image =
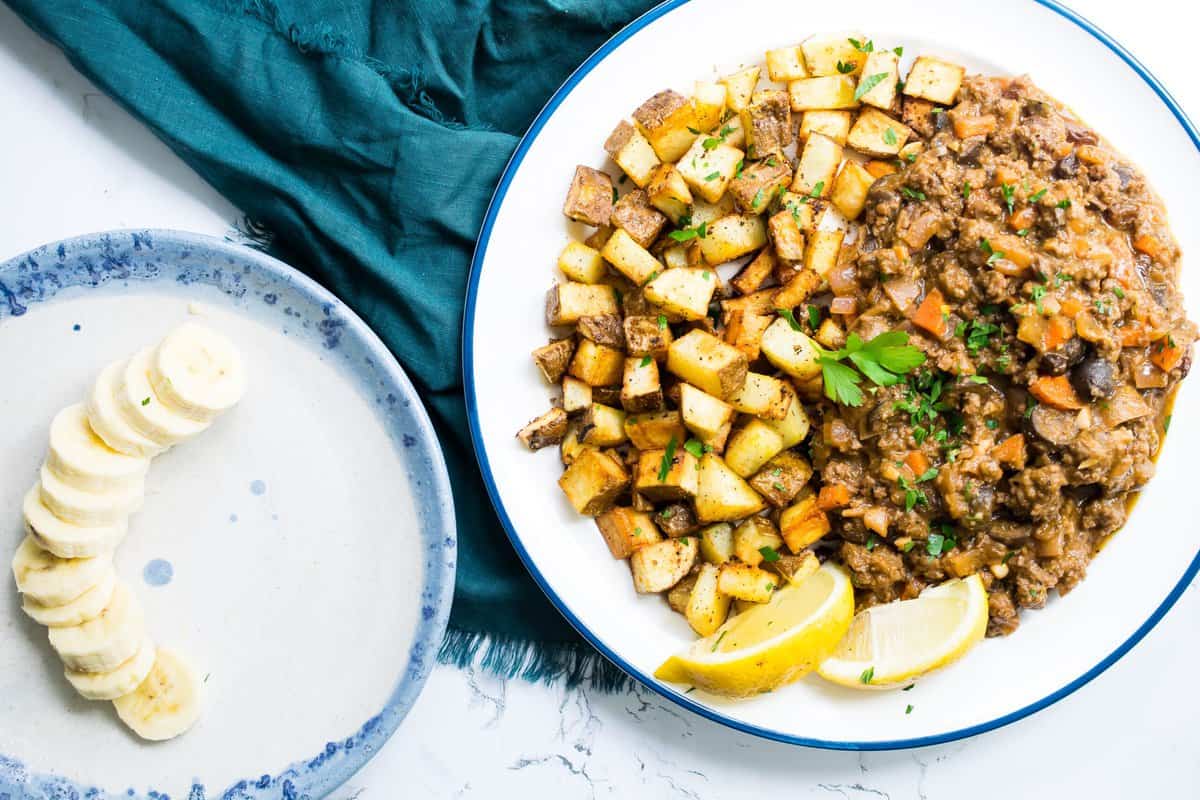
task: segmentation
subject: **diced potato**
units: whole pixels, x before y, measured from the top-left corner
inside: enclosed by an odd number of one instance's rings
[[[624,322],[624,332],[627,351],[631,357],[643,357],[648,356],[660,362],[667,357],[669,347],[673,340],[673,336],[666,319],[649,316],[626,316]]]
[[[820,227],[820,221],[827,207],[827,201],[804,194],[789,191],[780,196],[780,206],[791,213],[801,233],[808,234]]]
[[[678,501],[661,508],[655,516],[656,521],[662,531],[668,536],[673,538],[695,534],[699,529],[699,524],[696,520],[690,501]]]
[[[673,269],[680,269],[698,265],[702,260],[698,246],[693,242],[688,242],[665,247],[659,255],[667,267]]]
[[[920,153],[924,151],[925,146],[924,142],[918,141],[909,141],[900,151],[898,155],[899,159],[907,163],[913,162]]]
[[[657,93],[646,101],[632,114],[636,127],[650,143],[659,159],[665,162],[675,162],[686,152],[692,143],[697,122],[693,106],[689,99],[670,89]]]
[[[795,272],[781,288],[775,293],[775,304],[777,308],[783,308],[792,309],[804,302],[819,289],[824,282],[824,278],[810,269],[802,268]]]
[[[862,163],[852,159],[845,159],[834,183],[831,201],[834,207],[849,220],[854,220],[860,215],[865,206],[868,192],[875,179]]]
[[[730,596],[720,591],[718,587],[719,569],[714,565],[705,563],[701,565],[686,608],[685,616],[689,624],[697,634],[703,637],[713,634],[726,620],[732,600]]]
[[[734,553],[733,526],[725,521],[708,526],[701,531],[699,544],[700,554],[705,562],[718,566],[730,560]]]
[[[753,603],[767,603],[776,587],[777,576],[760,568],[746,564],[731,562],[719,567],[718,590],[733,597]]]
[[[694,197],[691,221],[694,228],[706,223],[712,223],[719,219],[729,215],[735,213],[735,204],[733,198],[728,195],[723,195],[716,203],[710,203],[702,197]]]
[[[729,146],[744,150],[746,146],[746,132],[742,124],[739,112],[723,121],[719,128],[715,133],[719,133],[724,142]],[[726,114],[731,114],[731,111],[727,111]]]
[[[532,353],[533,361],[548,383],[554,383],[561,379],[568,367],[575,349],[575,343],[571,337],[556,340],[536,349]]]
[[[800,45],[810,74],[816,76],[839,76],[844,74],[837,65],[853,65],[854,69],[845,75],[859,75],[867,54],[860,51],[849,39],[853,38],[862,44],[868,41],[864,34],[849,34],[851,35],[835,34],[813,36]]]
[[[571,375],[594,387],[616,385],[620,383],[623,375],[625,354],[619,350],[584,339],[579,344],[571,363],[569,371]]]
[[[659,306],[668,313],[677,315],[687,320],[702,320],[708,315],[708,308],[717,284],[713,271],[706,268],[666,269],[644,286],[644,295],[649,301]]]
[[[767,462],[749,482],[770,504],[778,508],[783,507],[791,503],[812,477],[813,471],[807,460],[790,450],[784,450]]]
[[[558,266],[567,278],[574,282],[586,284],[595,284],[601,282],[607,273],[607,268],[598,251],[580,242],[572,240],[564,248],[558,257]]]
[[[635,510],[631,508],[615,506],[595,518],[597,526],[613,557],[617,559],[628,558],[636,549],[663,540],[659,530],[648,513]]]
[[[793,329],[788,321],[779,317],[768,328],[763,336],[761,347],[763,355],[777,368],[797,379],[804,380],[820,373],[819,352],[812,340],[802,332]]]
[[[614,207],[609,222],[617,228],[625,231],[641,246],[646,249],[657,239],[667,222],[667,217],[651,205],[646,190],[634,189],[621,197]]]
[[[801,48],[799,45],[765,51],[765,59],[769,77],[771,81],[785,83],[809,76]]]
[[[701,252],[706,262],[712,265],[722,264],[762,248],[767,242],[766,226],[759,216],[729,215],[709,224],[706,237],[700,239]]]
[[[776,255],[780,261],[793,264],[801,262],[803,258],[805,241],[795,217],[789,210],[785,209],[771,216],[768,223],[768,227]]]
[[[584,444],[596,447],[610,447],[623,443],[627,438],[624,427],[626,415],[624,411],[598,403],[593,403],[585,412],[579,423],[578,433],[580,441]]]
[[[736,147],[723,142],[709,149],[705,149],[704,142],[711,137],[703,134],[695,138],[693,144],[676,165],[677,170],[689,186],[691,190],[710,203],[716,203],[725,192],[744,158],[744,152]],[[693,216],[693,224],[697,224]]]
[[[625,361],[621,393],[621,405],[629,413],[640,413],[661,409],[663,402],[663,395],[657,362],[650,357],[628,357]]]
[[[735,416],[735,410],[727,403],[687,383],[679,384],[680,394],[679,407],[683,423],[701,443],[718,451],[723,450]]]
[[[616,498],[629,484],[630,477],[624,466],[614,457],[598,449],[585,446],[576,454],[558,482],[566,496],[578,513],[589,516],[596,516],[612,505]]]
[[[924,99],[945,106],[954,105],[965,71],[963,67],[928,56],[921,56],[916,59],[908,74],[903,91],[905,95]]]
[[[780,532],[787,546],[794,554],[815,543],[831,531],[831,527],[827,514],[817,506],[817,496],[810,487],[803,490],[795,503],[784,510],[780,516]]]
[[[633,125],[623,119],[606,140],[604,148],[613,160],[638,187],[644,188],[661,162],[650,143]]]
[[[875,85],[860,95],[860,101],[865,104],[886,110],[891,108],[895,102],[899,78],[898,63],[899,59],[893,50],[877,50],[868,54],[860,78],[860,88],[863,81],[871,80]],[[880,74],[884,77],[877,79]]]
[[[725,85],[721,83],[703,82],[696,82],[692,101],[696,120],[696,129],[702,131],[711,131],[719,125],[725,112],[727,92]]]
[[[911,130],[902,123],[876,109],[868,108],[860,113],[847,138],[847,146],[866,154],[877,157],[891,157],[896,156],[912,134]]]
[[[749,105],[760,76],[761,68],[757,66],[751,66],[720,79],[720,83],[724,84],[727,90],[726,102],[729,109],[740,112]]]
[[[628,415],[625,420],[625,432],[634,447],[640,450],[664,449],[673,438],[677,443],[685,441],[687,434],[679,410],[666,410],[653,412]]]
[[[678,224],[681,219],[689,214],[694,199],[686,182],[674,165],[664,164],[656,170],[647,188],[650,202],[653,206],[668,217],[673,223]]]
[[[614,201],[614,188],[610,178],[606,173],[584,165],[577,165],[562,211],[568,218],[595,226],[599,226],[608,224]]]
[[[701,460],[698,489],[695,500],[697,519],[702,522],[715,522],[739,520],[761,511],[766,506],[761,497],[715,453],[706,453]]]
[[[591,449],[579,442],[577,432],[577,426],[573,425],[569,425],[568,430],[560,446],[560,452],[561,460],[564,466],[569,466],[574,460],[577,455],[585,449]]]
[[[842,159],[843,147],[822,134],[814,132],[808,138],[802,151],[799,163],[791,187],[791,191],[811,197],[824,197],[830,193],[835,173]]]
[[[623,329],[620,316],[616,314],[606,314],[581,317],[577,324],[577,333],[585,339],[617,349],[624,349],[625,343]]]
[[[765,567],[781,576],[787,583],[798,583],[814,574],[820,567],[820,559],[812,552],[807,550],[797,555],[783,554],[775,561],[766,563]]]
[[[740,561],[751,566],[759,566],[767,556],[763,552],[763,548],[769,548],[768,552],[781,550],[784,544],[774,524],[767,517],[755,516],[747,519],[738,525],[733,531],[734,553]]]
[[[748,157],[762,159],[774,154],[782,159],[783,149],[791,143],[793,132],[789,95],[784,90],[765,90],[754,93],[750,103],[740,113],[741,128],[745,131],[746,151]]]
[[[573,282],[564,282],[556,285],[550,289],[547,296],[546,315],[547,323],[552,326],[559,326],[573,324],[583,317],[603,314],[618,313],[616,297],[611,286],[597,284],[593,285]]]
[[[765,160],[754,163],[744,169],[741,175],[730,182],[727,193],[733,197],[739,210],[747,214],[759,214],[766,211],[780,191],[786,189],[792,178],[792,169],[787,159],[781,156],[772,156]]]
[[[774,296],[777,290],[773,287],[759,290],[739,298],[728,298],[721,301],[723,311],[727,314],[737,311],[760,314],[775,314],[774,310],[777,306],[774,300]]]
[[[686,615],[688,603],[690,600],[692,591],[696,583],[698,575],[698,570],[696,568],[672,587],[667,593],[668,606],[674,611],[682,615]]]
[[[848,75],[834,75],[796,80],[788,84],[789,97],[791,109],[796,112],[814,110],[837,109],[855,109],[860,105],[854,97],[856,85],[855,79]]]
[[[651,253],[635,241],[629,233],[617,228],[602,249],[601,256],[622,274],[639,286],[644,284],[656,273],[661,271],[664,267]]]
[[[743,294],[748,294],[758,290],[772,274],[775,268],[775,256],[771,249],[765,248],[729,282],[737,291]]]
[[[564,439],[568,429],[568,420],[566,412],[560,408],[554,407],[531,421],[516,435],[532,452],[550,445],[560,444]]]
[[[902,101],[901,119],[907,125],[919,136],[930,138],[936,133],[938,119],[933,110],[938,107],[933,103],[919,98],[904,96]],[[939,114],[945,110],[939,108]]]
[[[570,376],[562,376],[562,389],[563,409],[566,413],[570,414],[585,410],[592,405],[592,387],[585,382]]]
[[[814,132],[824,135],[840,145],[844,145],[851,126],[852,118],[851,112],[842,110],[810,110],[803,113],[798,137],[804,142]]]
[[[723,335],[724,341],[742,351],[750,362],[757,360],[760,354],[760,345],[762,334],[773,321],[775,317],[756,313],[737,310],[726,315],[726,326]]]
[[[768,461],[783,450],[781,435],[758,418],[750,420],[745,426],[733,431],[729,439],[724,456],[726,464],[743,479],[752,476]]]
[[[662,468],[669,448],[662,450],[647,450],[640,453],[636,471],[635,488],[642,496],[654,503],[689,499],[695,496],[697,491],[699,472],[697,459],[681,446],[674,447],[667,473],[663,475]]]
[[[668,352],[667,369],[681,379],[712,395],[723,398],[731,396],[742,388],[748,369],[748,363],[744,354],[709,333],[699,330],[693,330],[671,343]]]
[[[815,230],[810,236],[806,250],[804,266],[824,278],[836,266],[845,234],[840,228],[832,230]]]
[[[668,590],[686,576],[696,563],[698,556],[698,542],[692,537],[669,539],[642,547],[633,552],[629,561],[636,591],[640,593],[656,593]]]
[[[739,412],[769,419],[782,419],[786,417],[791,400],[791,393],[788,387],[783,381],[770,376],[749,372],[741,390],[732,395],[728,400],[729,404]]]

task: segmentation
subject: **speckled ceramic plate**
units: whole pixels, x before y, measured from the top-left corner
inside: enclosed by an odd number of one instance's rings
[[[118,572],[140,597],[154,639],[189,656],[206,682],[206,714],[190,733],[164,744],[145,744],[122,727],[109,704],[84,702],[67,686],[43,629],[24,616],[10,581],[0,593],[0,798],[319,798],[344,781],[376,753],[404,717],[424,683],[446,624],[454,576],[455,536],[451,496],[443,459],[426,413],[400,366],[366,325],[327,291],[282,263],[248,247],[166,230],[91,235],[43,247],[0,265],[0,543],[10,554],[22,537],[19,504],[43,457],[49,421],[58,409],[81,398],[100,367],[156,340],[195,312],[237,341],[249,366],[250,388],[242,403],[201,436],[155,459],[145,502],[117,556]]]
[[[513,437],[517,429],[546,408],[550,390],[530,363],[529,351],[546,341],[543,304],[560,248],[582,228],[567,224],[560,210],[575,164],[605,167],[604,137],[643,100],[668,86],[687,93],[694,83],[763,60],[763,53],[823,32],[864,31],[881,47],[905,46],[904,70],[918,54],[941,55],[980,73],[1015,75],[1028,72],[1040,86],[1069,105],[1139,165],[1166,201],[1173,229],[1187,255],[1200,251],[1200,231],[1191,222],[1200,211],[1198,133],[1154,78],[1110,37],[1051,0],[1019,0],[979,7],[956,0],[926,0],[918,4],[863,0],[852,4],[754,0],[733,10],[755,21],[730,29],[731,6],[722,0],[669,0],[628,26],[585,62],[551,99],[517,149],[492,202],[480,237],[469,288],[464,338],[467,399],[476,451],[496,507],[520,556],[555,605],[599,650],[646,685],[686,708],[740,730],[791,743],[843,749],[888,749],[947,741],[997,727],[1047,706],[1098,675],[1144,636],[1178,597],[1198,568],[1195,519],[1200,518],[1200,495],[1192,485],[1191,455],[1200,445],[1199,378],[1184,383],[1156,476],[1126,526],[1091,564],[1088,578],[1068,596],[1022,618],[1021,630],[1007,639],[986,641],[953,667],[923,680],[909,693],[853,692],[811,677],[772,694],[737,703],[656,681],[651,673],[667,656],[695,640],[686,623],[659,598],[634,595],[627,565],[610,557],[591,520],[574,515],[555,484],[562,467],[553,449],[531,456]],[[1185,264],[1183,286],[1194,320],[1200,299],[1200,270]]]

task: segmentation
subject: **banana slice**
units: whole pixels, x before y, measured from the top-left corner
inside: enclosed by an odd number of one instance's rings
[[[246,387],[246,375],[241,356],[231,341],[218,332],[194,322],[186,322],[168,334],[155,350],[151,359],[149,377],[157,395],[165,404],[192,419],[204,422],[231,408],[241,399]]]
[[[64,672],[66,678],[81,696],[90,700],[114,700],[135,691],[141,685],[153,668],[156,658],[156,646],[148,637],[142,643],[134,655],[115,669],[104,673],[81,672],[68,669]]]
[[[144,487],[142,483],[127,487],[100,492],[83,491],[65,483],[43,464],[40,473],[40,496],[43,504],[60,520],[83,527],[116,525],[133,513],[141,509],[144,496]]]
[[[11,563],[18,590],[28,598],[41,605],[54,607],[66,605],[101,583],[112,568],[111,553],[91,558],[62,559],[39,547],[32,537],[27,536],[18,548]]]
[[[50,426],[50,442],[46,465],[63,482],[82,490],[96,492],[142,485],[150,463],[148,458],[123,454],[112,449],[91,429],[85,405],[81,403],[66,407],[56,415]]]
[[[165,404],[156,394],[150,383],[149,372],[153,348],[144,348],[126,363],[117,386],[115,398],[122,417],[139,433],[163,446],[170,446],[194,437],[208,428],[210,423],[189,418]]]
[[[41,548],[61,558],[70,559],[95,557],[114,551],[128,532],[127,518],[123,518],[114,524],[105,526],[80,526],[59,519],[42,501],[42,488],[40,482],[26,493],[23,502],[23,515],[27,532]]]
[[[87,411],[90,425],[95,433],[113,450],[133,456],[151,458],[165,451],[166,447],[141,434],[125,420],[121,413],[115,394],[126,364],[122,361],[110,364],[102,370],[94,383],[87,402]]]
[[[142,738],[153,741],[167,740],[186,732],[199,718],[201,711],[201,683],[189,666],[170,651],[159,648],[153,667],[147,677],[135,691],[113,701],[117,713],[123,722]]]
[[[99,616],[111,601],[118,582],[115,570],[110,567],[101,582],[74,600],[62,606],[47,606],[33,600],[27,596],[23,598],[23,611],[35,621],[48,627],[68,627],[82,624]]]
[[[98,617],[76,626],[49,628],[49,641],[68,669],[79,672],[102,673],[114,670],[133,656],[141,645],[146,635],[143,612],[131,590],[123,582],[119,582],[111,600]]]

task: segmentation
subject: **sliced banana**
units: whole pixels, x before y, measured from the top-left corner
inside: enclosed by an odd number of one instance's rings
[[[144,436],[164,446],[173,445],[194,437],[208,428],[210,423],[191,419],[164,403],[156,394],[150,383],[149,372],[153,348],[144,348],[126,363],[117,387],[116,400],[122,416],[131,426]]]
[[[115,395],[127,362],[120,361],[110,364],[102,370],[94,383],[87,402],[87,411],[90,424],[95,433],[113,450],[130,455],[151,458],[165,451],[166,447],[143,435],[124,419]]]
[[[40,472],[40,497],[46,508],[62,521],[84,527],[91,526],[110,526],[118,524],[143,506],[144,486],[140,483],[132,486],[98,492],[89,492],[68,485],[43,465]]]
[[[81,526],[61,520],[48,509],[42,500],[42,488],[40,482],[26,493],[23,502],[23,514],[27,532],[41,548],[61,558],[67,559],[96,557],[113,551],[124,538],[128,530],[127,517],[113,524],[105,526]]]
[[[231,408],[241,399],[246,387],[246,374],[240,354],[232,343],[223,335],[203,325],[188,321],[169,333],[155,350],[151,359],[149,377],[157,396],[168,406],[197,421],[210,421],[217,415]]]
[[[101,673],[78,672],[67,668],[64,673],[66,678],[81,696],[90,700],[114,700],[135,691],[144,681],[154,666],[156,655],[156,645],[148,638],[142,642],[135,654],[112,671]]]
[[[11,563],[18,589],[28,598],[41,605],[53,607],[66,605],[101,583],[112,568],[111,552],[91,558],[62,559],[41,548],[32,537],[27,536],[18,548]]]
[[[159,647],[153,667],[144,681],[132,692],[113,701],[117,713],[123,722],[142,738],[153,741],[167,740],[186,732],[199,718],[201,711],[201,683],[190,667],[170,651]]]
[[[50,440],[46,466],[65,483],[85,491],[98,492],[143,484],[150,462],[148,458],[129,455],[113,450],[91,429],[85,404],[80,403],[65,408],[56,415],[50,426]]]
[[[82,624],[98,617],[110,603],[118,583],[116,572],[110,567],[101,582],[75,599],[62,606],[47,606],[33,600],[27,596],[23,598],[23,611],[35,621],[48,627],[68,627]]]
[[[98,617],[76,626],[49,628],[49,641],[68,669],[79,672],[102,673],[114,670],[133,656],[146,636],[143,611],[132,592],[124,582],[119,582],[109,603]]]

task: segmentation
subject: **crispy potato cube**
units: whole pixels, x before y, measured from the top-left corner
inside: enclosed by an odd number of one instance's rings
[[[780,516],[780,532],[787,546],[794,554],[815,543],[831,531],[831,525],[827,516],[817,505],[817,495],[807,486],[800,494],[795,503],[784,510]]]
[[[827,196],[831,192],[834,175],[842,159],[843,147],[822,134],[814,132],[810,135],[803,148],[798,166],[791,187],[792,191],[811,198]]]
[[[583,244],[597,251],[601,249],[611,235],[612,231],[612,227],[606,225],[595,229],[587,238],[583,240]]]
[[[599,386],[593,386],[593,402],[615,408],[619,406],[620,402],[620,384],[615,385]]]
[[[596,447],[609,447],[623,443],[627,438],[624,426],[626,415],[624,411],[598,403],[593,403],[585,412],[579,422],[578,433],[580,441],[584,444]]]
[[[704,142],[711,137],[702,134],[696,138],[693,144],[676,165],[676,169],[684,179],[691,190],[710,203],[715,203],[721,198],[744,158],[743,151],[729,144],[722,142],[708,149],[704,148]],[[693,224],[697,224],[693,214]]]
[[[699,571],[694,566],[692,571],[670,589],[667,594],[668,604],[673,611],[686,616],[687,606],[698,577]]]
[[[740,113],[741,128],[745,131],[746,152],[749,157],[762,159],[774,154],[782,160],[784,148],[791,143],[793,136],[790,102],[787,92],[782,90],[765,90],[754,93],[750,103]]]
[[[766,563],[765,567],[781,576],[789,583],[799,583],[816,572],[820,567],[820,559],[812,552],[807,550],[797,555],[782,554],[777,560]]]
[[[585,449],[589,449],[578,440],[577,429],[576,425],[569,425],[568,430],[560,446],[560,454],[561,460],[564,466],[569,466],[574,460],[577,455]]]
[[[809,378],[820,373],[819,352],[812,340],[802,332],[793,329],[788,321],[779,317],[768,328],[763,336],[761,346],[763,355],[777,368],[791,376],[801,380]]]
[[[677,244],[663,248],[660,257],[668,269],[684,269],[699,264],[702,260],[698,246],[693,240],[685,243]]]
[[[595,518],[597,526],[613,557],[617,559],[628,558],[635,550],[662,540],[661,534],[648,513],[637,511],[628,507],[614,506]]]
[[[801,194],[790,191],[781,195],[780,202],[781,207],[791,213],[797,224],[799,230],[806,235],[819,228],[821,218],[827,207],[827,201],[813,197],[809,194]]]
[[[640,450],[664,449],[673,438],[678,443],[686,440],[687,432],[683,424],[680,412],[676,410],[665,410],[628,415],[625,420],[625,432],[634,447]]]
[[[726,109],[727,88],[723,83],[703,82],[696,82],[692,101],[696,122],[696,129],[702,131],[711,131],[719,125]]]
[[[803,260],[805,240],[795,217],[789,210],[785,209],[773,215],[768,222],[768,228],[776,255],[780,261],[794,264]]]
[[[606,140],[604,148],[613,160],[638,187],[644,188],[649,182],[654,172],[661,163],[649,141],[632,125],[623,119]]]
[[[651,205],[647,193],[641,189],[634,189],[621,197],[612,210],[611,224],[628,233],[642,248],[647,248],[655,241],[667,222],[666,217]]]
[[[632,414],[661,409],[663,402],[663,395],[657,362],[649,357],[628,357],[625,362],[621,393],[621,403],[624,409]]]
[[[619,350],[584,339],[580,341],[569,369],[571,375],[594,387],[615,385],[620,383],[623,374],[625,354]]]
[[[777,308],[792,309],[804,302],[824,283],[824,278],[808,268],[796,270],[784,285],[775,293],[775,304]]]
[[[791,399],[791,392],[785,382],[770,376],[749,372],[741,390],[730,397],[728,403],[739,412],[769,419],[783,419],[787,414]]]
[[[742,562],[751,566],[759,566],[767,556],[762,552],[765,547],[776,553],[783,547],[784,543],[775,526],[769,519],[759,516],[749,518],[738,525],[733,532],[734,553]]]
[[[927,139],[932,137],[937,131],[937,115],[934,114],[935,104],[923,99],[904,96],[902,100],[902,121],[919,136]]]
[[[593,447],[584,447],[576,454],[558,482],[569,501],[579,514],[595,517],[612,505],[616,498],[629,484],[630,477],[624,466],[614,457]]]
[[[603,280],[607,272],[607,268],[598,251],[580,242],[572,240],[564,248],[561,252],[558,259],[558,266],[567,278],[574,282],[586,284],[595,284]]]
[[[731,559],[734,553],[733,526],[725,521],[708,526],[701,531],[699,547],[701,556],[705,562],[718,566],[725,563]]]
[[[834,319],[830,317],[822,321],[814,337],[819,344],[829,349],[839,349],[845,345],[845,334],[841,327]]]
[[[810,421],[798,398],[793,396],[787,415],[781,420],[763,420],[765,424],[771,427],[781,435],[784,448],[791,448],[803,441],[808,434],[810,427]],[[819,375],[814,379],[819,383],[820,379]]]
[[[570,337],[556,340],[536,349],[532,353],[533,361],[548,383],[556,383],[561,379],[571,361],[575,348],[575,341]]]
[[[687,383],[679,384],[680,394],[679,408],[683,424],[701,443],[718,451],[723,450],[735,416],[733,407],[721,400]]]
[[[665,162],[675,162],[690,148],[695,135],[690,131],[696,129],[696,118],[693,106],[689,99],[670,89],[656,93],[631,114],[635,124],[644,137],[649,141],[659,159]]]
[[[658,306],[668,313],[676,315],[686,320],[701,320],[707,316],[709,304],[717,285],[714,272],[710,269],[686,268],[665,270],[646,284],[643,291],[646,299]]]
[[[777,579],[773,574],[755,566],[734,562],[730,562],[719,567],[718,590],[737,599],[755,603],[765,603],[769,601],[776,586]]]
[[[797,112],[813,110],[840,109],[850,109],[857,108],[859,104],[854,97],[856,85],[855,79],[848,75],[833,75],[796,80],[788,84],[789,99],[792,111]]]
[[[746,425],[733,431],[729,439],[724,455],[726,465],[741,477],[747,478],[755,474],[765,463],[782,451],[782,436],[759,419],[751,419]]]
[[[568,427],[567,413],[561,408],[554,407],[531,421],[517,434],[517,438],[529,448],[532,452],[547,446],[560,444],[565,437]]]
[[[748,360],[752,362],[759,358],[761,337],[774,318],[771,316],[736,310],[727,315],[725,331],[722,336],[725,342],[735,347],[745,354]]]
[[[875,179],[862,163],[848,158],[843,163],[834,184],[831,200],[834,207],[849,220],[854,220],[860,215],[865,206],[868,191]]]
[[[810,74],[814,76],[839,76],[843,75],[837,64],[853,65],[854,69],[844,74],[849,76],[860,74],[867,54],[860,51],[850,40],[854,39],[863,44],[869,40],[862,34],[830,34],[812,37],[802,43],[801,48]]]
[[[706,262],[712,265],[719,265],[760,249],[767,243],[766,226],[758,215],[729,215],[709,224],[706,237],[700,239],[701,252]]]
[[[921,56],[916,59],[908,74],[903,91],[905,95],[921,98],[945,106],[954,105],[965,71],[963,67],[928,56]]]
[[[897,155],[913,132],[900,122],[874,108],[868,108],[860,113],[847,138],[847,146],[866,154],[877,157],[892,157]]]
[[[692,194],[684,178],[672,164],[664,164],[656,170],[647,188],[650,204],[676,224],[689,213],[693,202]]]
[[[765,506],[764,501],[742,478],[728,466],[720,456],[710,452],[704,455],[700,463],[699,483],[695,500],[697,519],[702,522],[718,522],[739,520],[761,511]]]
[[[686,537],[677,539],[668,539],[642,547],[633,552],[629,561],[632,572],[635,590],[640,593],[656,593],[666,591],[683,579],[692,569],[698,559],[698,543],[695,538]]]
[[[606,173],[584,165],[577,165],[562,211],[568,218],[595,226],[607,225],[612,211],[614,199],[614,189],[611,179]]]
[[[710,203],[701,197],[694,197],[691,220],[693,228],[705,223],[711,223],[736,212],[735,205],[733,198],[726,194],[721,197],[716,203]]]
[[[774,296],[777,290],[773,287],[759,290],[741,297],[721,300],[722,309],[726,315],[740,310],[747,313],[766,314],[774,314],[774,310],[777,306],[774,301]]]
[[[789,47],[775,49],[766,51],[765,59],[769,77],[771,81],[785,83],[809,76],[801,47],[797,45]]]
[[[564,375],[562,379],[562,395],[563,409],[566,413],[571,414],[588,409],[592,405],[593,399],[592,387],[585,382],[571,376]]]
[[[547,323],[552,326],[572,325],[585,316],[618,313],[616,296],[611,286],[599,284],[595,285],[571,282],[564,282],[556,285],[550,289],[547,296],[546,315]]]
[[[764,248],[729,282],[740,294],[749,294],[759,289],[773,273],[775,268],[775,257],[773,251],[768,248]]]
[[[792,170],[787,158],[773,155],[765,160],[756,162],[745,168],[740,175],[730,182],[728,192],[733,198],[739,210],[746,214],[760,214],[768,208],[779,192],[788,186],[792,178]]]
[[[627,316],[624,321],[624,333],[628,352],[631,357],[641,357],[648,356],[656,360],[664,360],[667,356],[669,347],[674,339],[666,319],[649,316]]]
[[[689,624],[696,633],[703,637],[715,633],[725,621],[728,616],[732,598],[718,589],[719,570],[715,565],[705,563],[701,565],[689,598],[685,612],[685,616]]]
[[[728,107],[734,111],[739,112],[749,105],[760,76],[761,68],[757,66],[750,66],[720,79],[720,83],[724,84],[727,90],[726,102]]]
[[[621,318],[617,313],[581,317],[577,324],[577,332],[584,338],[603,345],[617,349],[624,350],[625,342]]]
[[[671,343],[668,350],[667,369],[683,380],[708,393],[721,398],[729,397],[741,389],[748,371],[748,363],[744,354],[723,342],[712,334],[699,330],[693,330]]]
[[[898,64],[899,58],[893,50],[877,50],[868,54],[860,77],[859,90],[865,80],[875,84],[860,95],[860,102],[883,110],[891,109],[896,98],[899,75]]]
[[[757,491],[773,506],[781,508],[789,504],[812,477],[813,471],[807,460],[790,450],[784,450],[766,463],[748,482]]]
[[[699,526],[689,502],[682,501],[669,504],[661,509],[655,516],[656,521],[662,531],[668,536],[674,538],[692,534],[698,530]]]
[[[810,110],[803,113],[798,137],[804,142],[814,132],[824,135],[840,145],[844,145],[851,126],[852,118],[851,112],[843,110]]]
[[[900,160],[911,164],[925,149],[925,143],[918,140],[909,142],[900,150],[899,155]]]
[[[601,251],[603,258],[628,279],[639,286],[644,284],[656,273],[663,269],[663,264],[639,243],[625,230],[618,228],[613,233]]]
[[[699,472],[697,459],[680,445],[674,448],[667,472],[663,474],[662,470],[669,447],[667,449],[642,451],[638,459],[634,488],[644,497],[654,503],[690,499],[697,493]]]
[[[816,230],[810,235],[805,256],[805,267],[819,275],[825,277],[836,266],[845,234],[844,230],[837,229],[833,230]]]

